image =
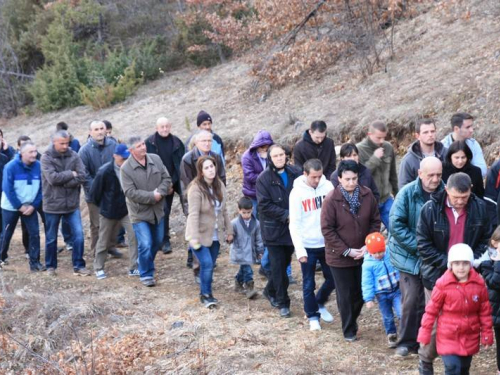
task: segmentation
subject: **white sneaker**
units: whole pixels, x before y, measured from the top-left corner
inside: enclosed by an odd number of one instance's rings
[[[319,320],[315,319],[309,321],[310,325],[310,331],[319,331],[321,330],[321,326],[320,325]]]
[[[99,270],[95,272],[96,278],[99,280],[105,279],[108,276],[106,275],[104,270]]]
[[[319,307],[319,310],[321,317],[322,320],[328,323],[332,323],[334,320],[333,316],[330,314],[326,308],[327,307],[321,306],[323,307]]]

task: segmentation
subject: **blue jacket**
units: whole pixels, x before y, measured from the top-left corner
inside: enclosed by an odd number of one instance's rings
[[[365,254],[364,260],[362,266],[362,287],[363,301],[368,302],[374,300],[376,294],[393,292],[399,289],[399,273],[391,266],[389,259],[389,251],[386,251],[384,256],[385,257],[379,260],[374,258],[368,253]]]
[[[402,188],[396,197],[390,212],[390,230],[388,244],[392,265],[398,270],[409,274],[416,275],[420,273],[421,260],[417,251],[417,247],[416,228],[422,207],[426,202],[424,201],[423,190],[420,178],[418,178]],[[436,192],[442,191],[445,187],[442,181]]]
[[[24,204],[28,204],[38,208],[42,200],[41,177],[41,166],[38,160],[29,166],[23,163],[18,153],[5,167],[3,173],[1,208],[10,211],[16,211]]]

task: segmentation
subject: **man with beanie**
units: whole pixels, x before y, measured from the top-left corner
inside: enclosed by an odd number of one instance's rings
[[[198,113],[197,118],[197,124],[198,130],[204,130],[213,134],[213,141],[211,147],[211,151],[219,155],[221,159],[224,166],[225,166],[225,160],[224,145],[222,140],[220,136],[213,132],[212,128],[213,124],[212,117],[206,112],[202,110]],[[185,147],[186,151],[191,150],[192,146],[191,141],[193,136],[190,136],[186,142]]]
[[[156,132],[146,139],[147,152],[158,155],[167,169],[171,177],[173,186],[166,197],[165,202],[164,233],[164,237],[162,247],[163,254],[168,254],[172,252],[170,241],[170,235],[169,220],[174,196],[174,192],[177,193],[182,204],[182,197],[180,177],[180,165],[185,152],[184,145],[180,139],[171,133],[172,125],[171,121],[165,117],[159,117],[156,122]]]
[[[287,273],[287,268],[290,263],[294,248],[289,229],[289,197],[294,180],[301,174],[296,168],[287,164],[287,157],[283,147],[275,144],[270,147],[268,152],[269,160],[267,168],[259,175],[256,186],[259,217],[262,227],[262,236],[269,253],[271,268],[271,274],[263,294],[269,301],[272,307],[279,308],[281,317],[286,318],[290,317],[290,299],[287,291],[289,284],[289,279]]]
[[[322,162],[324,175],[329,178],[336,168],[336,157],[335,146],[333,140],[327,136],[327,124],[323,121],[319,120],[311,123],[310,129],[304,132],[303,139],[297,142],[293,150],[294,161],[294,165],[303,169],[303,166],[307,160],[315,158],[318,159]]]
[[[487,250],[490,236],[492,232],[491,224],[487,215],[484,201],[474,195],[471,191],[472,185],[470,177],[466,174],[460,172],[451,175],[448,180],[444,191],[432,195],[431,199],[422,208],[417,227],[417,247],[421,262],[421,271],[422,281],[425,288],[425,299],[427,305],[437,279],[443,275],[447,268],[448,256],[448,251],[454,244],[465,243],[471,247],[477,260]],[[419,370],[421,374],[433,374],[433,362],[437,355],[435,343],[435,328],[430,344],[419,349]]]
[[[396,350],[396,355],[404,357],[411,353],[417,353],[419,346],[416,340],[425,306],[424,287],[421,280],[420,269],[421,262],[417,249],[416,229],[422,206],[431,199],[432,194],[444,191],[444,184],[442,180],[442,162],[436,157],[430,156],[421,160],[418,172],[418,178],[403,187],[396,197],[390,213],[390,225],[388,245],[391,263],[400,272],[400,286],[402,302],[402,314],[399,326],[399,339]]]
[[[128,215],[125,196],[120,184],[120,169],[126,160],[129,158],[130,154],[125,144],[117,144],[114,151],[113,160],[105,164],[100,168],[93,181],[90,191],[90,196],[93,202],[98,205],[100,210],[99,237],[96,247],[96,252],[94,262],[94,268],[97,279],[102,279],[106,278],[104,267],[107,256],[107,250],[115,240],[118,233],[122,226],[125,228],[128,235],[129,245],[129,276],[139,276],[139,272],[137,268],[137,243],[134,231]]]
[[[320,220],[323,201],[328,193],[333,190],[333,185],[324,175],[321,161],[317,159],[310,159],[303,164],[304,171],[303,175],[295,179],[289,199],[289,228],[297,258],[300,263],[303,277],[303,290],[304,310],[309,321],[311,331],[321,330],[319,318],[328,323],[333,322],[333,318],[326,308],[325,305],[335,286],[331,272],[325,260],[325,244],[321,229]],[[319,261],[325,281],[315,296],[315,276],[316,266]]]

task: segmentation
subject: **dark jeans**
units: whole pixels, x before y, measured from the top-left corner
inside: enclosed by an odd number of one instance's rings
[[[445,375],[468,375],[472,360],[472,356],[445,355],[444,354],[441,358],[444,364],[445,368]]]
[[[424,289],[420,275],[414,275],[403,272],[400,271],[401,310],[401,317],[399,329],[399,339],[397,345],[399,347],[406,347],[410,350],[418,351],[419,345],[416,340],[417,340],[418,332],[425,308],[425,298]]]
[[[69,225],[68,221],[64,216],[61,221],[61,233],[62,233],[65,244],[72,247],[74,242],[70,225]]]
[[[193,250],[194,255],[196,256],[199,261],[200,267],[199,275],[200,277],[200,294],[207,295],[212,294],[213,268],[219,253],[220,245],[219,241],[214,241],[210,247],[201,246],[199,250]]]
[[[29,232],[23,220],[21,220],[22,238],[23,247],[25,248],[25,252],[29,254],[29,247],[30,249],[29,240]],[[36,210],[40,215],[45,230],[45,219],[43,209],[41,204],[40,207]]]
[[[349,338],[357,336],[358,327],[357,320],[360,314],[363,304],[361,285],[362,266],[360,266],[341,268],[342,267],[330,267],[335,284],[337,299],[337,303],[341,318],[344,337]]]
[[[247,283],[251,281],[253,281],[253,273],[252,266],[250,265],[240,265],[239,271],[238,272],[235,277],[238,282],[244,284],[242,283]]]
[[[66,219],[71,229],[73,243],[72,262],[74,270],[85,268],[85,260],[83,259],[84,249],[84,239],[81,219],[80,210],[78,209],[73,212],[64,214],[59,214],[45,213],[46,229],[46,267],[57,269],[57,238],[58,230],[61,218]]]
[[[8,256],[8,251],[12,237],[18,221],[20,217],[22,222],[26,227],[26,229],[29,233],[29,240],[28,249],[30,269],[40,263],[40,241],[39,226],[37,212],[35,211],[29,216],[22,215],[19,211],[11,211],[2,209],[2,227],[5,229],[2,231],[1,242],[1,260],[4,261]]]
[[[500,371],[500,327],[494,327],[495,337],[496,352],[497,370]]]
[[[165,198],[164,213],[165,211],[164,222],[164,235],[162,244],[165,244],[170,239],[169,232],[169,219],[173,202],[173,200],[175,193],[177,193],[179,197],[179,199],[183,199],[181,197],[181,193],[180,180],[173,185],[174,192],[171,194],[166,196]]]
[[[335,284],[330,269],[326,263],[325,256],[325,247],[320,248],[306,248],[307,254],[307,263],[300,263],[303,277],[303,289],[304,311],[309,319],[320,319],[319,307],[324,305],[327,301],[335,287]],[[319,260],[325,281],[316,294],[315,293],[316,284],[315,281],[316,265]]]
[[[142,281],[154,278],[155,267],[154,262],[157,252],[161,246],[161,244],[163,237],[163,220],[162,218],[158,224],[152,224],[144,221],[132,224],[137,241],[138,251],[138,269],[140,273],[140,280]]]
[[[401,294],[399,289],[395,291],[387,293],[380,293],[376,295],[379,305],[379,307],[383,320],[384,327],[387,335],[397,333],[397,330],[394,319],[395,313],[398,319],[402,318],[401,317]]]
[[[280,308],[290,308],[290,300],[287,291],[289,285],[289,281],[287,273],[287,268],[291,262],[291,257],[294,251],[294,246],[270,246],[267,247],[269,253],[269,257],[271,270],[271,275],[265,288],[265,290],[269,296],[274,297]]]

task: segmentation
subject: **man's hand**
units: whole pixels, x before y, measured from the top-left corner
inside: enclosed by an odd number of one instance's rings
[[[374,303],[373,301],[370,301],[366,303],[366,307],[369,309],[373,308],[375,304]]]
[[[302,257],[301,257],[297,260],[301,263],[307,263],[308,257],[304,256]]]
[[[162,195],[159,193],[157,189],[155,189],[154,192],[154,197],[156,201],[157,202],[158,202],[162,199]]]
[[[364,255],[365,252],[364,247],[360,249],[357,249],[351,248],[351,250],[348,255],[348,256],[353,258],[356,260],[362,259]]]
[[[384,156],[384,148],[382,147],[379,148],[374,151],[374,156],[380,159],[381,158]]]
[[[34,206],[30,205],[23,205],[19,210],[24,216],[28,216],[32,214],[35,210]]]
[[[197,250],[201,247],[201,245],[197,239],[193,239],[189,241],[190,246],[194,249]]]

